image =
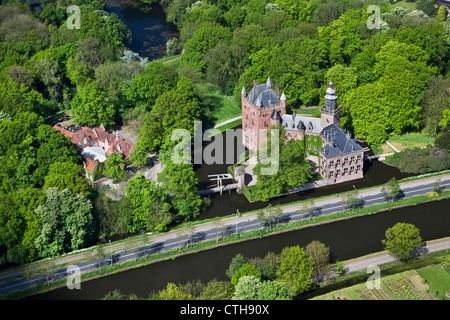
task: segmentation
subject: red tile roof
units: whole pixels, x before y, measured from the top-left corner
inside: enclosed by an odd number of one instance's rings
[[[94,172],[93,171],[96,164],[96,161],[91,158],[83,157],[85,169],[90,172]]]
[[[125,159],[129,158],[134,147],[134,142],[129,142],[119,138],[118,132],[109,134],[102,125],[96,128],[91,128],[86,126],[82,127],[74,126],[64,128],[57,125],[52,127],[67,137],[71,138],[71,142],[76,145],[81,149],[88,147],[99,146],[99,142],[108,146],[107,154],[110,154],[114,152],[118,154],[123,154]]]

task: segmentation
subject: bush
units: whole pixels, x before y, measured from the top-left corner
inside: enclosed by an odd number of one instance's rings
[[[166,42],[166,52],[167,56],[170,56],[178,54],[181,52],[181,47],[178,39],[176,38],[172,38]]]
[[[435,142],[436,146],[440,148],[445,150],[450,151],[450,130],[439,135],[435,140]]]
[[[424,149],[417,148],[411,149],[407,149],[397,154],[396,164],[401,172],[409,173],[422,174],[439,171],[446,170],[450,168],[450,155],[447,151],[440,148],[434,148],[430,146]]]

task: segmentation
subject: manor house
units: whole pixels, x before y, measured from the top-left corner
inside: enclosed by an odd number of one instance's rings
[[[134,142],[129,142],[120,138],[118,131],[114,133],[108,133],[102,124],[98,128],[92,128],[85,126],[71,125],[66,127],[62,127],[58,125],[54,125],[53,128],[71,140],[72,143],[77,146],[83,158],[83,164],[87,174],[92,179],[93,170],[97,163],[102,163],[106,161],[107,155],[114,153],[121,154],[125,160],[129,158],[134,147]]]
[[[273,89],[272,83],[269,76],[266,83],[259,85],[257,81],[253,81],[253,87],[248,96],[244,87],[241,91],[243,143],[248,149],[256,152],[261,143],[266,139],[263,135],[259,134],[260,129],[269,130],[271,125],[282,126],[286,131],[285,141],[303,139],[308,152],[319,156],[319,165],[318,172],[330,184],[363,178],[363,149],[356,143],[356,139],[352,139],[350,132],[340,128],[340,115],[341,107],[337,105],[336,91],[331,80],[325,94],[325,105],[320,108],[321,118],[296,115],[295,111],[291,114],[286,114],[286,97],[283,91],[280,98],[278,85]]]

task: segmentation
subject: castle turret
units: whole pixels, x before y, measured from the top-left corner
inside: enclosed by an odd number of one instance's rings
[[[326,91],[325,100],[325,105],[320,109],[321,113],[321,127],[324,128],[329,125],[333,123],[339,127],[340,125],[340,113],[341,107],[337,106],[337,101],[336,90],[333,83],[331,79],[328,87]]]
[[[272,83],[270,79],[270,75],[267,80],[266,85],[268,89],[272,89],[273,87]]]
[[[287,100],[284,92],[283,91],[281,98],[280,96],[280,100],[281,106],[284,111],[285,114],[286,110],[286,100]]]

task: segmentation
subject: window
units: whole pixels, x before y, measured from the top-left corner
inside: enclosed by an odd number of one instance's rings
[[[351,166],[350,169],[350,173],[351,175],[354,170],[354,166]]]
[[[337,169],[336,176],[339,177],[341,173],[341,170],[339,169]]]
[[[344,164],[345,166],[348,162],[348,157],[344,158]]]
[[[356,157],[352,156],[351,157],[350,163],[353,164],[355,162],[355,158]]]
[[[317,151],[317,145],[314,145],[314,150]]]
[[[307,148],[308,148],[309,151],[311,149],[311,145],[309,143]]]
[[[309,136],[308,134],[307,139],[310,140],[310,135]]]
[[[330,178],[334,177],[334,172],[335,171],[331,170],[329,175],[329,179]]]
[[[345,167],[343,172],[343,176],[344,176],[348,174],[348,167]]]
[[[357,161],[358,163],[361,159],[361,155],[358,155],[357,157]]]
[[[334,166],[334,162],[332,159],[329,164],[330,167],[333,167]]]
[[[317,136],[314,136],[314,141],[317,141]]]
[[[359,172],[361,169],[361,165],[359,164],[358,163],[356,172]]]
[[[340,166],[341,162],[341,159],[337,159],[336,161],[336,165],[339,166]]]

